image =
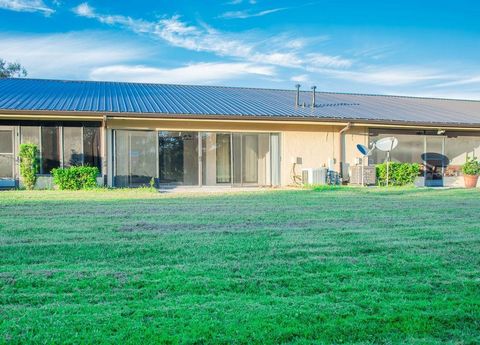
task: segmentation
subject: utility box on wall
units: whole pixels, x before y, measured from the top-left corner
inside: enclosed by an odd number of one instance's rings
[[[363,169],[363,173],[364,177],[363,181],[364,185],[375,185],[376,183],[376,170],[375,166],[364,166]],[[361,185],[362,183],[362,167],[361,165],[351,166],[350,181],[351,184]]]

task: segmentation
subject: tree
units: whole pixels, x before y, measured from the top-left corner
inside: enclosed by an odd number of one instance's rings
[[[25,77],[27,76],[27,72],[25,68],[21,65],[18,63],[8,62],[0,58],[0,78],[10,78],[21,77]]]

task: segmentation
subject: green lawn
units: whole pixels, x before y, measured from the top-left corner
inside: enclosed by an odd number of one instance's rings
[[[282,191],[213,195],[164,195],[141,190],[75,192],[39,191],[34,192],[16,191],[0,193],[0,343],[114,343],[118,344],[173,343],[249,343],[289,343],[472,344],[480,344],[480,190],[393,189],[387,190],[354,188],[328,191]]]

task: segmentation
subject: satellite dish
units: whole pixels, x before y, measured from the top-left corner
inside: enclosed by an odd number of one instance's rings
[[[398,139],[394,137],[387,137],[377,141],[375,144],[376,148],[380,150],[385,152],[389,152],[396,148],[396,147],[398,144]]]
[[[368,149],[365,145],[359,144],[356,145],[358,151],[364,156],[366,156],[370,154],[369,150]]]

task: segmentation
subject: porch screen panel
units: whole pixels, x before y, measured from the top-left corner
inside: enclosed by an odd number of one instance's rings
[[[64,140],[63,138],[64,148],[64,167],[79,166],[83,164],[83,159],[82,136],[82,127],[64,127],[63,132]]]
[[[445,150],[444,155],[448,158],[449,166],[446,172],[448,176],[456,176],[461,175],[461,166],[466,162],[468,158],[476,157],[480,157],[480,137],[471,135],[462,135],[460,134],[449,134],[445,139]]]
[[[230,142],[231,138],[230,134],[218,133],[216,136],[216,183],[231,183],[231,146]]]
[[[37,145],[37,147],[40,151],[40,127],[38,126],[22,126],[20,130],[21,142],[22,143],[28,143]]]
[[[89,166],[96,167],[101,171],[101,156],[100,133],[100,127],[83,127],[83,150],[84,164]]]
[[[373,143],[383,138],[389,137],[393,136],[398,139],[398,145],[390,154],[391,161],[405,163],[417,163],[422,164],[423,162],[422,158],[425,148],[425,136],[423,135],[398,133],[385,133],[376,135],[370,137],[370,147],[372,147]],[[378,150],[374,150],[369,158],[369,164],[380,164],[386,161],[386,152]]]
[[[0,178],[13,178],[13,166],[14,162],[13,151],[13,134],[12,130],[0,130]]]
[[[128,131],[121,130],[117,130],[114,132],[115,142],[115,152],[114,156],[115,168],[115,180],[114,184],[118,187],[129,187],[129,159],[130,161],[129,152],[129,135]]]
[[[41,148],[42,146],[41,155],[41,174],[50,174],[52,169],[60,167],[60,153],[61,149],[59,141],[59,128],[51,126],[45,126],[41,128]]]

